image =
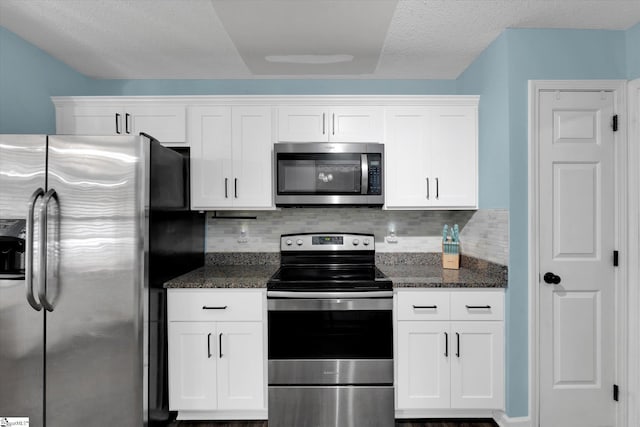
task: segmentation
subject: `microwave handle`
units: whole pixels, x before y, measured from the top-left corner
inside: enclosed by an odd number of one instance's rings
[[[361,169],[362,179],[361,194],[368,194],[369,186],[368,177],[369,179],[368,162],[368,155],[366,154],[361,154]]]

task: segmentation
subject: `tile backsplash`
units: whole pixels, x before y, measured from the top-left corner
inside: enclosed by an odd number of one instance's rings
[[[391,211],[363,208],[290,208],[273,211],[237,212],[208,212],[207,217],[206,252],[279,252],[279,235],[289,233],[312,232],[358,232],[376,234],[376,252],[439,252],[442,238],[442,228],[444,224],[459,224],[460,230],[461,250],[463,254],[483,259],[504,265],[508,265],[508,209],[486,209],[475,211]],[[394,232],[397,242],[391,243],[388,238]]]

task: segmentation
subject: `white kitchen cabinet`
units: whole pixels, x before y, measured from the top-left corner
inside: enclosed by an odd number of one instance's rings
[[[447,357],[448,346],[449,322],[435,321],[404,321],[397,324],[397,350],[400,357],[397,361],[397,398],[396,407],[401,408],[450,408],[450,357]]]
[[[118,98],[103,98],[83,97],[82,99],[74,98],[55,98],[56,112],[57,134],[87,135],[134,135],[143,132],[148,134],[168,145],[179,145],[186,144],[186,105],[169,103],[158,100],[152,100],[124,101]]]
[[[217,361],[215,356],[216,334],[215,323],[183,322],[169,322],[169,382],[170,386],[169,397],[171,410],[212,410],[218,408],[217,399]]]
[[[452,322],[451,327],[452,334],[451,338],[455,340],[451,368],[451,407],[463,409],[467,408],[498,409],[503,408],[504,394],[504,327],[502,322],[490,321],[486,322],[478,321],[466,321],[462,322]]]
[[[278,141],[283,142],[358,142],[362,143],[375,142],[379,143],[383,141],[382,121],[383,115],[382,107],[358,106],[331,107],[309,106],[283,106],[278,109]]]
[[[480,291],[456,290],[449,291],[435,290],[398,290],[396,296],[396,408],[398,417],[416,417],[432,415],[429,410],[440,410],[439,416],[455,416],[466,410],[495,410],[504,408],[504,291],[484,290]]]
[[[187,118],[189,139],[191,148],[191,209],[213,210],[236,209],[269,209],[273,207],[272,186],[272,116],[270,107],[239,106],[235,107],[223,106],[198,106],[189,108]]]
[[[178,411],[178,419],[260,419],[266,417],[266,368],[264,306],[264,292],[254,290],[172,289],[168,291],[169,357],[169,410]]]
[[[390,209],[477,209],[478,168],[477,105],[474,101],[473,105],[448,105],[401,107],[391,107],[386,110],[385,121],[385,199],[385,208]]]

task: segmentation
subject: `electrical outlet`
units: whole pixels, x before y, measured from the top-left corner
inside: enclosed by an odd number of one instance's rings
[[[239,237],[238,236],[237,242],[240,243],[245,244],[249,242],[249,240],[247,234],[245,230],[242,230]]]

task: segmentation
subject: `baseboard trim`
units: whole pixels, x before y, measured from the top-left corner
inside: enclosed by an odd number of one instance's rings
[[[497,412],[493,414],[493,418],[500,427],[532,427],[531,421],[530,417],[511,417],[507,416],[504,412]]]

